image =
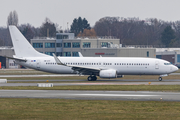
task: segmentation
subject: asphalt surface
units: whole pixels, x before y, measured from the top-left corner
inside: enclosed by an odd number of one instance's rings
[[[138,91],[80,91],[62,90],[0,90],[0,98],[52,98],[67,99],[71,99],[98,100],[125,100],[142,101],[180,101],[180,93],[168,92],[156,92]]]
[[[160,81],[155,79],[145,79],[147,80],[139,79],[99,79],[101,80],[93,81],[94,82],[96,83],[101,82],[113,82],[111,83],[116,82],[180,82],[180,79],[178,80],[171,79],[165,80]],[[8,80],[8,82],[23,82],[21,81],[26,82],[46,82],[48,80],[50,82],[79,82],[77,81],[82,82],[90,82],[92,81],[83,80],[77,80],[79,79],[75,80],[61,80],[63,79],[59,80],[55,80],[48,79],[44,80]]]
[[[82,85],[150,85],[148,84],[155,85],[180,85],[180,80],[165,80],[161,81],[155,80],[99,80],[95,81],[91,82],[93,81],[81,80],[49,80],[47,81],[49,82],[45,82],[48,80],[11,80],[7,80],[7,83],[1,83],[0,82],[0,86],[37,86],[38,81],[39,82],[43,83],[41,82],[47,83],[56,82],[64,82],[62,83],[53,83],[53,86],[61,86]],[[19,82],[21,83],[8,83],[9,82]],[[75,83],[65,83],[67,82],[77,82]],[[31,82],[36,82],[34,83],[29,83]],[[20,82],[24,82],[25,83],[22,83]]]
[[[68,90],[0,90],[0,98],[49,98],[70,99],[75,99],[96,100],[123,100],[144,101],[180,101],[180,92],[158,92],[138,91],[86,91],[80,90],[82,91]],[[57,86],[76,85],[148,85],[150,81],[151,83],[149,84],[154,85],[180,85],[180,80],[165,80],[161,81],[148,79],[149,80],[142,80],[136,79],[138,80],[133,80],[119,79],[121,80],[112,79],[108,80],[102,79],[101,80],[93,81],[93,82],[85,80],[48,80],[49,82],[47,83],[56,82],[65,82],[63,83],[53,83],[53,86]],[[29,82],[27,83],[0,83],[0,86],[37,86],[37,82],[42,82],[46,83],[47,80],[9,80],[6,82]],[[46,76],[50,76],[48,75],[11,75],[11,77],[34,77],[39,76],[39,77]],[[4,76],[5,77],[10,77],[9,75],[0,75],[0,77]],[[67,76],[65,75],[50,75],[53,76]],[[179,73],[177,74],[171,74],[174,75],[179,75]],[[76,83],[72,83],[74,81],[76,81]],[[30,82],[36,82],[34,83],[28,83]],[[66,82],[71,82],[71,83],[64,83]]]

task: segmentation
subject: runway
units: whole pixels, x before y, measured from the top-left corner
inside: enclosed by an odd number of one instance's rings
[[[180,93],[170,92],[156,92],[138,91],[81,91],[63,90],[0,90],[0,98],[50,98],[69,99],[73,99],[92,100],[125,100],[142,101],[180,101]]]
[[[180,78],[179,80],[171,79],[159,81],[160,80],[150,79],[98,79],[97,81],[93,81],[94,82],[98,83],[99,82],[113,82],[111,83],[116,82],[180,82]],[[8,82],[46,82],[48,80],[50,82],[79,82],[77,81],[82,82],[92,82],[92,81],[84,80],[75,79],[73,80],[66,80],[68,79],[64,80],[60,79],[62,80],[55,80],[47,79],[45,80],[8,80]]]
[[[82,91],[72,90],[0,90],[0,98],[49,98],[68,99],[72,99],[93,100],[123,100],[144,101],[180,101],[180,92],[159,92],[139,91],[86,91],[80,90]],[[161,81],[149,79],[143,80],[136,79],[136,80],[132,79],[130,80],[122,79],[116,80],[118,79],[109,79],[111,80],[105,79],[101,79],[96,81],[78,80],[48,80],[49,82],[48,83],[53,83],[53,86],[62,86],[83,85],[149,85],[149,81],[151,85],[180,85],[180,80],[165,80]],[[0,86],[37,86],[38,82],[42,83],[42,82],[46,83],[47,80],[8,80],[8,82],[18,82],[20,83],[0,83]]]
[[[38,81],[40,83],[44,82],[43,83],[53,83],[53,86],[63,86],[80,85],[149,85],[150,82],[150,85],[180,85],[180,80],[165,80],[161,81],[155,80],[99,80],[95,81],[79,80],[49,80],[47,81],[49,82],[45,82],[48,80],[11,80],[7,80],[7,82],[21,82],[19,83],[0,83],[0,86],[37,86]],[[31,82],[35,82],[36,83],[31,83]],[[58,82],[63,82],[61,83],[57,83]],[[56,83],[54,83],[55,81]],[[22,82],[24,83],[21,83]],[[75,83],[72,83],[73,82]]]

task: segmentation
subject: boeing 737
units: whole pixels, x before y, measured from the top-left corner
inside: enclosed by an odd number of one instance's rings
[[[169,74],[178,70],[178,68],[170,63],[169,61],[154,58],[150,58],[130,57],[83,57],[81,54],[81,57],[58,57],[54,54],[51,56],[41,53],[35,50],[32,46],[16,27],[17,26],[9,26],[9,29],[12,41],[14,48],[15,54],[13,57],[9,57],[9,58],[14,59],[15,63],[26,67],[42,71],[54,73],[65,74],[76,74],[89,75],[87,79],[90,81],[95,80],[97,80],[97,75],[101,78],[116,78],[123,77],[123,75],[160,75],[159,80],[160,81],[161,81],[163,76],[168,76]]]

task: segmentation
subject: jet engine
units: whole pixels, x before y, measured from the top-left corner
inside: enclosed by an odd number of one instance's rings
[[[117,78],[117,74],[116,70],[101,70],[99,74],[99,77],[102,78]]]

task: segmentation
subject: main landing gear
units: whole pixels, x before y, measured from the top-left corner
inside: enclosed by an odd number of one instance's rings
[[[96,81],[97,79],[97,77],[95,76],[90,76],[86,79],[89,81]]]
[[[162,81],[162,77],[159,77],[158,80],[161,81]]]

